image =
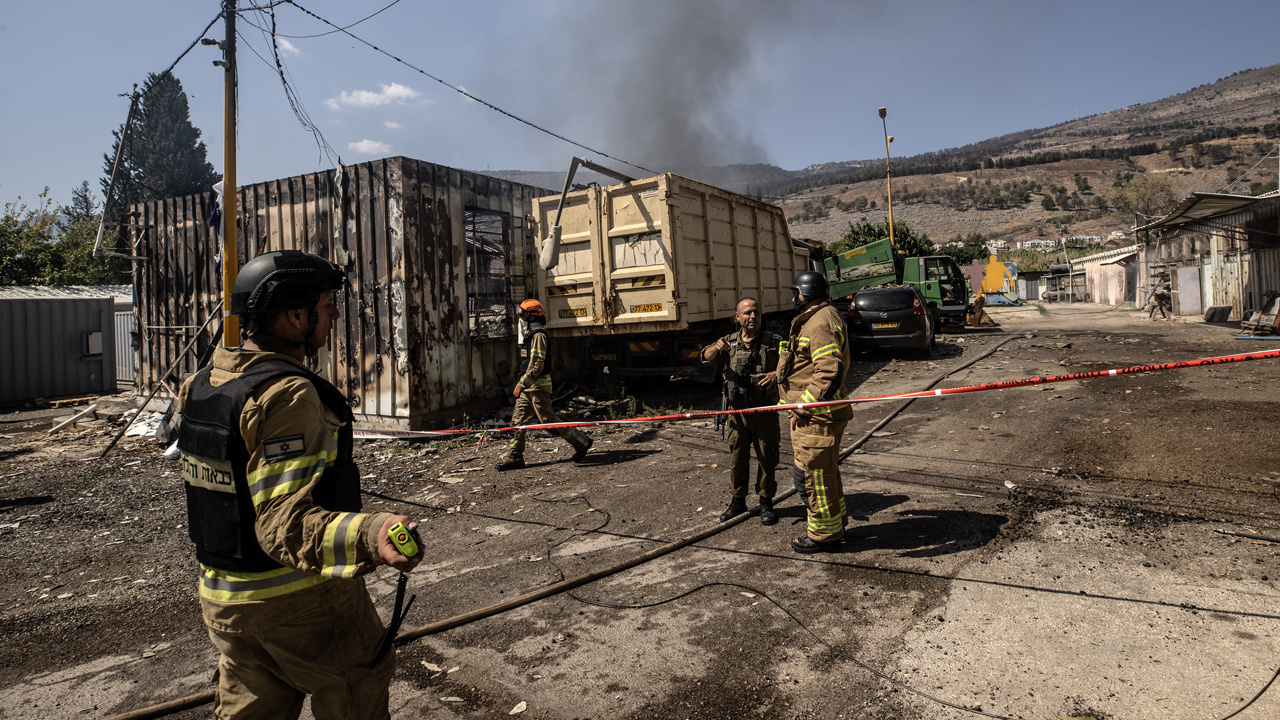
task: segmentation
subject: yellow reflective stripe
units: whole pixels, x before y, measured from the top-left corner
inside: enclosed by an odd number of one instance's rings
[[[806,337],[800,337],[798,336],[796,340],[796,348],[805,347],[810,343],[810,338]]]
[[[357,569],[356,558],[358,541],[362,524],[367,515],[361,513],[339,512],[325,527],[321,554],[322,564],[320,572],[324,576],[334,578],[354,577]]]
[[[843,497],[835,499],[833,504],[827,493],[827,488],[824,481],[825,471],[821,469],[814,469],[812,482],[815,490],[815,501],[807,519],[807,528],[815,534],[826,535],[836,534],[842,529],[845,510]]]
[[[272,498],[289,494],[297,491],[304,487],[323,471],[327,462],[336,458],[336,450],[331,453],[321,453],[263,466],[255,475],[261,477],[257,482],[250,481],[250,493],[255,507]]]
[[[840,343],[836,342],[823,346],[812,353],[812,358],[815,360],[830,354],[835,353],[840,351]]]
[[[325,582],[328,578],[287,567],[261,572],[239,572],[217,569],[201,564],[201,576],[200,595],[208,599],[223,602],[240,602],[272,598],[298,591]]]
[[[544,350],[538,349],[531,349],[531,357],[536,358],[545,358],[546,354]]]
[[[337,458],[338,434],[335,430],[327,449],[320,453],[266,464],[247,476],[248,488],[255,507],[266,500],[295,492],[305,486],[323,471],[326,465]]]
[[[842,406],[822,406],[824,407],[811,408],[811,411],[815,413],[829,413]],[[848,395],[841,387],[835,394],[834,400],[840,400],[847,399]]]
[[[811,403],[816,401],[816,398],[810,393],[808,389],[805,389],[802,393],[801,398],[802,402],[807,403]]]

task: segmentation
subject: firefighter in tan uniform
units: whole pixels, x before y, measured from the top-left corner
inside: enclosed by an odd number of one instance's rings
[[[408,516],[360,512],[359,472],[352,458],[352,413],[340,391],[302,365],[322,346],[338,314],[333,294],[345,284],[342,271],[327,260],[295,250],[254,257],[239,273],[232,298],[232,311],[243,318],[247,339],[239,349],[218,348],[211,362],[182,385],[179,441],[188,508],[189,529],[201,567],[200,602],[210,637],[221,653],[214,715],[220,719],[297,718],[307,694],[316,719],[388,718],[388,688],[395,662],[389,643],[393,630],[385,631],[361,577],[383,564],[408,573],[422,557],[406,558],[391,543],[387,530],[397,521],[411,526]]]
[[[723,370],[726,406],[735,409],[775,405],[777,401],[777,366],[779,345],[784,338],[762,329],[762,318],[755,298],[743,298],[737,305],[735,319],[741,329],[703,348],[699,353],[703,362],[715,365]],[[758,496],[762,525],[772,525],[779,519],[771,504],[777,488],[775,472],[779,459],[780,433],[776,412],[728,415],[728,442],[732,460],[731,479],[732,494],[730,504],[720,517],[722,523],[748,510],[745,501],[748,492],[751,454],[753,447],[758,462],[755,489]]]
[[[782,404],[808,403],[845,399],[844,382],[852,359],[844,322],[839,313],[828,301],[829,287],[826,277],[816,271],[798,274],[792,287],[799,315],[791,322],[787,350],[780,359],[778,377]],[[843,487],[839,473],[839,445],[845,427],[852,416],[852,409],[847,405],[791,411],[791,439],[794,458],[793,478],[797,490],[804,497],[807,510],[807,533],[790,541],[792,548],[800,554],[838,549],[843,540],[846,512]]]
[[[517,310],[517,317],[525,322],[527,329],[520,351],[521,359],[520,376],[512,393],[517,397],[510,424],[517,426],[534,423],[556,423],[561,422],[552,407],[552,378],[547,367],[548,345],[547,334],[544,328],[545,313],[540,301],[529,299],[521,303]],[[523,454],[526,440],[526,430],[515,430],[506,457],[494,467],[499,470],[519,469],[525,467]],[[558,432],[574,449],[573,460],[579,461],[583,459],[593,444],[593,440],[577,429],[569,428]]]

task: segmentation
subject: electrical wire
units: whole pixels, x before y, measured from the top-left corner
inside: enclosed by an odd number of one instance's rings
[[[311,117],[308,110],[300,97],[291,84],[292,76],[283,62],[279,50],[276,16],[273,5],[266,10],[270,12],[270,31],[246,20],[248,24],[258,29],[271,47],[274,64],[268,61],[249,44],[250,50],[272,68],[279,78],[287,100],[296,118],[305,130],[312,134],[321,158],[327,158],[331,167],[336,167],[340,162],[340,156],[328,142],[323,133]]]
[[[306,14],[363,44],[375,51],[460,94],[467,98],[538,131],[589,152],[644,171],[653,175],[659,174],[658,172],[591,147],[541,126],[474,95],[461,87],[450,83],[430,73],[342,28],[305,8],[293,0],[283,0]]]
[[[220,10],[202,31],[180,55],[163,71],[157,75],[158,78],[170,73],[183,58],[202,40],[204,36],[217,21],[225,17],[224,11]],[[143,98],[153,89],[154,85],[142,93]]]
[[[1233,182],[1221,190],[1222,193],[1225,193],[1233,187],[1247,178],[1249,172],[1255,169],[1265,161],[1273,157],[1273,153],[1269,151],[1256,163],[1238,177],[1236,181]]]
[[[363,18],[341,28],[323,33],[308,35],[289,35],[281,34],[278,36],[293,39],[307,39],[325,37],[356,26],[380,14],[400,2],[402,0],[395,0],[381,9]],[[286,0],[282,0],[279,2],[274,2],[264,6],[251,6],[243,9],[248,10],[253,10],[274,9],[277,5],[286,4]],[[252,23],[246,19],[246,22]]]

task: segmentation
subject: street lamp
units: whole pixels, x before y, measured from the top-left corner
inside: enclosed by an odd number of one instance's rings
[[[890,144],[893,140],[893,136],[889,136],[887,132],[886,113],[886,107],[881,106],[878,110],[879,116],[882,120],[882,126],[884,129],[886,148],[886,172],[889,225],[889,231],[891,247],[895,247],[892,206],[892,195],[890,161]]]

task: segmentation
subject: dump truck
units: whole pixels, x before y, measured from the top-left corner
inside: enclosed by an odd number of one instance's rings
[[[780,326],[794,308],[790,286],[797,274],[811,268],[809,250],[792,242],[782,208],[672,173],[634,180],[576,158],[561,195],[540,198],[534,202],[535,244],[540,260],[537,270],[538,297],[546,311],[546,328],[552,336],[589,338],[587,349],[593,370],[623,376],[690,377],[711,381],[711,369],[699,362],[698,349],[730,331],[739,299],[755,297],[768,323]],[[580,164],[622,180],[617,184],[572,190],[573,172]]]
[[[834,254],[824,259],[822,269],[831,284],[831,298],[848,298],[865,288],[897,284],[909,284],[917,287],[927,302],[936,309],[937,317],[941,323],[963,326],[970,303],[970,294],[967,281],[955,260],[949,256],[906,257],[895,251],[889,237],[843,252]]]

